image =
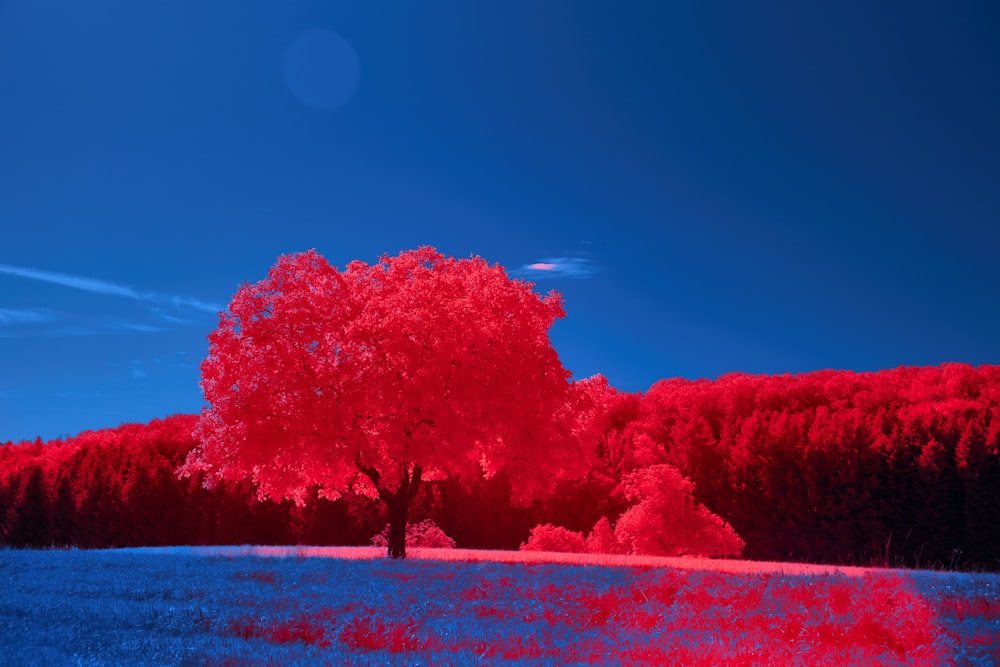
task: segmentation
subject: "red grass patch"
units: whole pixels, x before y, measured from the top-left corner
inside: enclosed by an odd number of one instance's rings
[[[277,583],[275,572],[260,570],[245,572],[236,572],[230,577],[234,581],[247,582],[251,581],[260,583],[273,584]]]
[[[225,634],[241,638],[245,640],[260,639],[276,644],[289,644],[297,642],[328,648],[332,643],[327,637],[328,629],[336,618],[334,610],[323,608],[317,612],[309,614],[301,614],[286,620],[263,624],[254,618],[244,618],[231,621],[226,628]]]
[[[348,622],[341,632],[339,638],[342,643],[356,650],[377,651],[381,650],[397,653],[421,650],[423,645],[416,636],[417,624],[411,620],[403,622],[386,621],[378,617],[355,617]]]
[[[1000,620],[1000,599],[988,599],[981,596],[966,598],[950,595],[940,597],[937,603],[938,610],[941,614],[954,618],[959,621],[964,621],[968,619]]]

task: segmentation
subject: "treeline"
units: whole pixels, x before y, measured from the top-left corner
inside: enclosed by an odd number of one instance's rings
[[[197,443],[192,435],[198,415],[177,415],[143,424],[126,424],[116,428],[84,432],[70,439],[0,444],[0,545],[18,548],[75,546],[81,548],[187,545],[264,544],[367,545],[386,527],[385,513],[380,500],[352,495],[333,500],[321,498],[317,488],[301,507],[290,501],[260,500],[252,483],[217,483],[206,489],[204,473],[182,478],[175,472]],[[505,476],[470,484],[454,480],[425,483],[410,513],[411,524],[429,518],[465,547],[516,549],[554,501],[526,508],[512,506]],[[610,501],[606,499],[591,509],[602,513]],[[589,485],[582,481],[574,490],[586,494]]]
[[[112,429],[85,432],[71,439],[0,446],[0,544],[16,547],[77,546],[83,548],[145,546],[230,544],[361,543],[382,525],[372,502],[315,502],[302,509],[291,503],[258,502],[251,483],[221,484],[207,490],[202,475],[179,479],[175,471],[196,443],[192,436],[197,415],[178,415],[144,424],[128,424]]]
[[[620,405],[619,426],[607,433],[605,459],[612,468],[627,469],[661,461],[675,466],[695,484],[694,498],[728,521],[746,544],[744,558],[835,563],[939,564],[1000,569],[1000,367],[947,364],[934,367],[906,367],[871,373],[824,371],[794,376],[730,374],[713,381],[663,380],[637,400]]]
[[[660,480],[672,486],[669,494],[647,489],[637,501],[685,497],[676,489],[693,487],[693,501],[729,523],[745,544],[744,558],[807,562],[970,566],[1000,569],[996,544],[1000,544],[1000,367],[949,364],[935,367],[906,367],[873,373],[825,371],[792,376],[730,374],[713,381],[663,380],[643,394],[615,393],[609,397],[597,466],[583,479],[561,484],[556,494],[526,507],[513,506],[506,478],[425,482],[410,514],[411,523],[430,518],[463,548],[517,549],[536,525],[547,524],[586,534],[599,523],[615,526],[623,515],[635,524],[637,480]],[[182,415],[83,434],[69,440],[0,445],[0,543],[17,547],[74,545],[82,547],[188,544],[366,544],[386,526],[380,502],[356,495],[328,501],[314,493],[304,506],[258,500],[250,483],[222,484],[206,490],[202,477],[178,478],[175,471],[195,445],[192,435],[197,416]],[[637,513],[654,521],[670,512]]]

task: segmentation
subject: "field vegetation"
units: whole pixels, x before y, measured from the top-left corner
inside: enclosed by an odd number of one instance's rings
[[[809,566],[774,563],[525,552],[413,549],[407,561],[385,559],[383,548],[174,548],[104,550],[0,550],[0,623],[6,665],[206,665],[223,666],[304,665],[620,665],[1000,665],[1000,575]]]

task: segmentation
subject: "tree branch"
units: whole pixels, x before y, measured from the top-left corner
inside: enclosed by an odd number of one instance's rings
[[[414,499],[420,487],[422,476],[422,469],[420,465],[415,463],[413,466],[412,476],[408,491],[410,500]]]
[[[371,480],[381,495],[381,489],[379,484],[381,475],[374,467],[365,465],[362,460],[360,451],[358,451],[355,458],[355,462],[357,469]]]

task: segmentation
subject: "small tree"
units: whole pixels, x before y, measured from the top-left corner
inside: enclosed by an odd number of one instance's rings
[[[208,404],[197,427],[201,443],[182,468],[182,475],[203,468],[215,479],[254,478],[261,495],[304,502],[311,485],[320,485],[324,498],[354,492],[382,499],[389,513],[388,554],[404,558],[408,509],[423,480],[453,475],[468,477],[508,470],[517,500],[526,501],[539,492],[550,490],[561,474],[580,475],[590,467],[596,438],[575,407],[602,393],[603,379],[572,384],[548,338],[548,329],[564,313],[559,293],[541,296],[527,282],[510,279],[502,267],[477,258],[455,260],[426,247],[393,257],[383,256],[374,266],[355,260],[340,272],[315,251],[280,257],[264,281],[240,287],[210,338],[209,354],[202,365],[202,387]]]
[[[637,470],[627,475],[622,483],[623,492],[628,499],[638,502],[620,516],[615,526],[615,541],[634,554],[665,556],[696,555],[705,556],[738,556],[742,551],[744,543],[724,520],[693,500],[694,485],[670,465],[660,464]]]
[[[585,544],[587,553],[600,554],[622,554],[625,550],[618,541],[610,522],[606,517],[602,517],[594,526],[586,538]]]

